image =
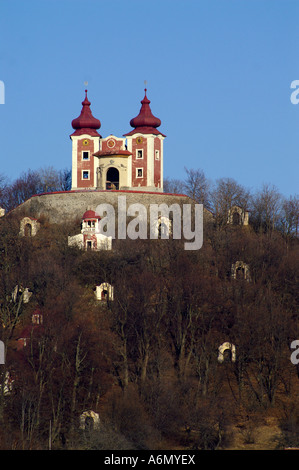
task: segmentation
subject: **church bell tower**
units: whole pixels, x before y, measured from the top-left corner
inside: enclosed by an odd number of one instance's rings
[[[87,97],[87,90],[85,90],[85,98],[82,104],[82,109],[79,117],[78,117],[72,121],[72,126],[75,130],[70,137],[72,141],[72,190],[79,189],[91,189],[96,187],[97,173],[97,169],[95,165],[95,160],[92,155],[99,150],[100,135],[97,131],[101,126],[101,122],[97,119],[93,117],[90,107],[91,104]]]
[[[147,90],[145,87],[145,95],[141,103],[140,113],[135,118],[131,119],[130,124],[134,129],[130,132],[126,134],[128,151],[132,152],[131,163],[131,185],[133,189],[148,191],[163,191],[163,141],[166,136],[157,129],[161,124],[161,120],[153,115],[150,106],[150,101],[147,97]]]

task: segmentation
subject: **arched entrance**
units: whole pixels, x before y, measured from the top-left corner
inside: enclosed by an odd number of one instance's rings
[[[109,190],[118,190],[119,188],[119,172],[116,168],[112,167],[108,169],[106,177],[106,189]]]
[[[241,218],[239,213],[236,210],[233,214],[233,218],[232,219],[233,225],[240,225]]]
[[[29,223],[27,223],[24,228],[24,233],[25,237],[31,237],[32,235],[32,225]]]

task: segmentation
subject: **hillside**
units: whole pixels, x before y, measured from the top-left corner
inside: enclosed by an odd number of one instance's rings
[[[78,222],[50,223],[46,216],[40,218],[40,229],[34,237],[19,237],[19,217],[8,216],[0,218],[0,307],[1,323],[0,336],[7,349],[5,365],[1,365],[0,449],[47,449],[50,435],[51,449],[269,449],[299,446],[298,366],[291,362],[291,342],[299,338],[298,323],[298,238],[275,229],[258,230],[253,226],[218,225],[216,218],[204,226],[204,246],[198,251],[185,251],[180,240],[115,240],[112,251],[87,252],[67,245],[67,236],[77,230]],[[108,282],[113,288],[113,296],[105,294],[99,299],[95,297],[96,287]],[[238,260],[248,267],[248,276],[244,276],[244,270],[233,271]],[[25,302],[23,289],[15,290],[16,286],[27,288],[31,295]],[[230,344],[220,359],[219,345]]]

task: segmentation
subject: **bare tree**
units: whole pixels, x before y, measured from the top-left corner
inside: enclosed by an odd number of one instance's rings
[[[66,168],[61,170],[60,169],[58,176],[59,180],[59,184],[58,186],[59,190],[64,191],[69,191],[71,188],[71,170],[70,170]]]
[[[252,220],[256,228],[261,231],[268,232],[273,231],[277,226],[277,225],[282,204],[282,197],[281,195],[275,186],[267,184],[263,184],[262,189],[257,192],[252,198]]]
[[[164,187],[164,193],[180,194],[184,193],[185,188],[184,186],[184,182],[178,179],[174,179],[164,178],[163,189]]]
[[[5,192],[7,185],[8,187],[8,182],[6,177],[4,175],[0,174],[0,209],[4,204]]]
[[[212,202],[212,207],[216,217],[218,224],[222,226],[226,224],[228,219],[228,215],[233,206],[239,206],[244,212],[248,209],[250,197],[250,192],[242,186],[237,183],[234,179],[230,178],[224,178],[217,180],[216,185],[213,191],[211,196]]]
[[[282,207],[280,221],[282,231],[287,235],[293,235],[298,236],[299,220],[299,196],[295,195],[290,197],[289,199],[285,199],[282,204]]]
[[[69,190],[71,187],[71,172],[66,169],[58,171],[52,167],[47,167],[37,170],[29,170],[23,173],[15,180],[10,184],[0,177],[0,205],[9,211],[21,204],[34,195],[46,192],[63,191]]]
[[[62,170],[58,171],[51,166],[49,167],[41,168],[38,172],[38,176],[40,180],[40,192],[49,192],[62,191],[69,190],[71,186],[71,171],[67,169]]]
[[[184,186],[186,194],[197,202],[197,203],[202,204],[208,209],[210,208],[210,184],[205,175],[202,169],[189,169],[185,168],[186,174],[187,172],[186,178],[184,181]]]

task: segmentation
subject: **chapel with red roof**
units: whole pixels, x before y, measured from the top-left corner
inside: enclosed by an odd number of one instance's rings
[[[120,137],[110,135],[104,138],[100,135],[99,130],[101,126],[101,121],[93,116],[91,109],[91,104],[87,96],[87,90],[85,90],[85,97],[80,115],[72,121],[73,132],[70,137],[72,141],[72,190],[132,190],[158,192],[163,192],[163,141],[165,137],[158,129],[161,124],[160,119],[154,116],[151,110],[150,101],[147,96],[147,90],[145,87],[145,95],[141,102],[141,107],[138,115],[131,120],[130,124],[133,129]]]

